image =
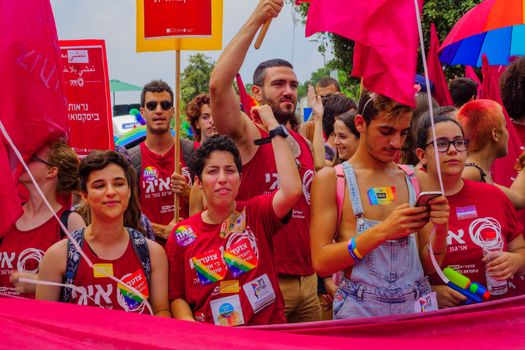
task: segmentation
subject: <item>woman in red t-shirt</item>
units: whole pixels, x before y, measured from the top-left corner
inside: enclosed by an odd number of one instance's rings
[[[442,266],[450,266],[473,281],[486,285],[485,264],[492,277],[502,280],[508,280],[518,273],[525,274],[525,242],[522,235],[523,228],[516,216],[514,208],[504,193],[493,185],[462,179],[469,141],[465,138],[461,126],[455,119],[443,115],[439,115],[434,118],[438,154],[444,189],[450,207],[449,228],[447,240],[447,250],[435,252],[436,255],[446,254]],[[417,154],[426,171],[419,173],[422,190],[435,190],[439,188],[437,181],[437,171],[430,119],[428,112],[420,121],[417,140]],[[445,285],[437,275],[433,275],[429,277],[434,289],[437,293],[439,307],[452,307],[464,303],[466,297]],[[503,253],[488,263],[483,257],[483,249],[489,236],[488,232],[494,232],[502,247]],[[504,296],[512,296],[510,289]]]
[[[271,193],[255,197],[246,202],[235,202],[240,185],[242,163],[238,149],[229,137],[218,135],[210,137],[196,152],[195,171],[198,177],[197,184],[201,187],[207,202],[207,209],[179,223],[170,234],[166,248],[170,266],[169,296],[173,316],[178,319],[213,323],[217,325],[231,326],[285,323],[284,306],[273,261],[272,237],[287,219],[292,208],[302,195],[301,179],[295,162],[286,140],[287,134],[286,128],[277,122],[269,105],[252,108],[252,113],[256,113],[272,136],[262,142],[272,142],[279,180],[279,189]]]
[[[63,288],[42,283],[37,286],[36,299],[58,301],[67,301],[81,305],[96,305],[104,308],[143,313],[148,311],[147,306],[142,297],[126,286],[131,286],[147,298],[154,314],[161,316],[170,316],[167,295],[167,282],[168,268],[166,256],[163,249],[159,244],[144,238],[141,233],[124,227],[124,217],[128,208],[129,199],[133,194],[129,184],[135,181],[131,164],[115,151],[93,151],[81,161],[79,172],[82,197],[89,204],[91,221],[87,228],[74,232],[72,236],[80,238],[82,250],[97,269],[91,268],[84,258],[71,259],[70,242],[65,239],[51,246],[42,260],[39,278],[42,282],[48,281],[60,284],[65,280],[74,285],[69,297],[68,286]],[[76,270],[69,267],[76,263]],[[119,284],[112,277],[119,279]]]
[[[36,279],[40,262],[45,251],[53,244],[61,239],[61,232],[59,223],[47,206],[27,172],[23,172],[19,179],[20,184],[26,189],[29,196],[23,207],[24,213],[5,234],[0,233],[0,294],[20,296],[34,298],[35,284],[20,281],[21,278]],[[76,153],[62,140],[58,140],[53,143],[45,146],[33,155],[28,163],[28,167],[36,182],[56,214],[61,219],[67,208],[60,202],[60,198],[68,198],[72,192],[79,189],[78,170],[79,162]],[[83,219],[77,213],[70,213],[65,223],[68,230],[74,230],[85,227]]]

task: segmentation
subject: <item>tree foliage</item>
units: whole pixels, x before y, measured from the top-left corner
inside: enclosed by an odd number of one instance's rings
[[[209,82],[211,74],[215,64],[212,58],[200,53],[198,53],[189,57],[189,64],[183,71],[181,75],[181,95],[182,105],[186,104],[199,94],[209,92]]]

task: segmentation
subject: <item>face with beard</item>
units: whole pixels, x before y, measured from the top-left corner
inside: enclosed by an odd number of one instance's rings
[[[298,83],[297,78],[294,72],[291,68],[283,66],[284,67],[273,67],[265,69],[265,78],[263,87],[254,86],[252,91],[259,104],[266,104],[271,107],[277,121],[281,124],[285,124],[294,117],[297,101],[297,95]]]

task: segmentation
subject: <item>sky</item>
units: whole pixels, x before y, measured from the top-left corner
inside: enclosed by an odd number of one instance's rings
[[[163,79],[173,87],[175,83],[175,55],[174,51],[136,53],[135,35],[136,27],[136,13],[135,0],[51,0],[59,40],[88,39],[105,39],[106,45],[109,74],[110,79],[116,79],[141,86],[154,79]],[[317,50],[318,43],[305,38],[303,25],[299,24],[294,28],[291,4],[286,4],[278,18],[273,20],[261,49],[255,50],[252,45],[241,70],[241,74],[245,83],[251,82],[253,71],[261,61],[272,58],[282,58],[291,61],[300,82],[307,80],[311,73],[324,65],[324,58]],[[257,5],[257,0],[224,0],[223,37],[223,49],[238,31]],[[119,92],[116,97],[117,103],[125,103],[138,102],[140,92]],[[197,52],[184,50],[181,54],[181,70],[186,67],[189,56]],[[204,54],[211,57],[216,61],[221,51],[205,51]]]

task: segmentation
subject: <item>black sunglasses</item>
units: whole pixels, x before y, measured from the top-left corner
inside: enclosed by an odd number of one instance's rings
[[[158,101],[150,101],[145,104],[146,108],[150,111],[152,111],[156,110],[158,104],[160,103],[162,109],[165,111],[170,110],[168,109],[172,108],[173,104],[171,101],[163,100],[165,101],[156,102]]]
[[[29,162],[40,162],[45,164],[50,167],[54,166],[50,163],[50,162],[43,159],[39,157],[34,154],[30,159]]]

